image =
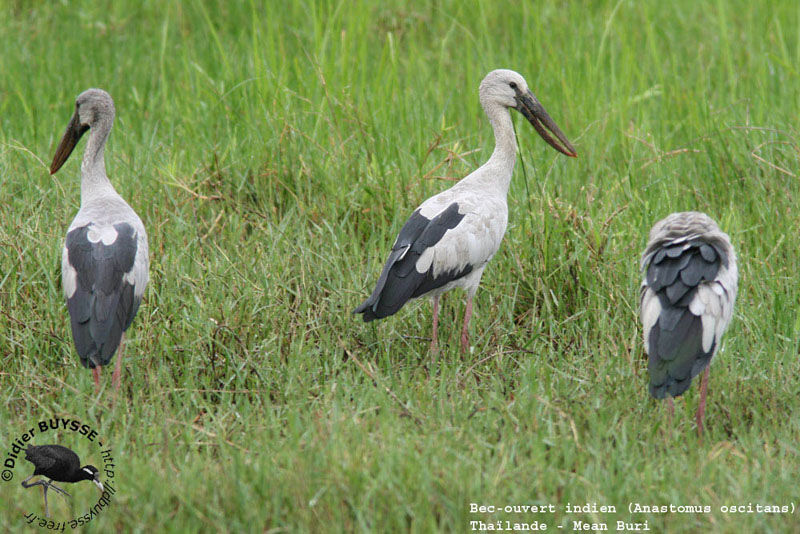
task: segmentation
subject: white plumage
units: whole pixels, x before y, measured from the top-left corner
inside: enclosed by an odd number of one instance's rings
[[[433,321],[432,350],[437,349],[438,299],[441,294],[456,287],[466,289],[467,299],[461,342],[463,351],[468,347],[468,326],[472,310],[472,302],[485,268],[500,246],[508,221],[507,194],[516,158],[516,140],[508,108],[517,109],[525,116],[543,138],[557,150],[569,156],[576,156],[572,146],[529,89],[523,77],[516,72],[501,69],[490,72],[481,83],[479,91],[481,104],[492,125],[496,140],[495,151],[485,164],[450,188],[428,199],[420,205],[400,231],[373,292],[354,312],[363,314],[365,322],[395,314],[409,299],[427,296],[433,298]]]

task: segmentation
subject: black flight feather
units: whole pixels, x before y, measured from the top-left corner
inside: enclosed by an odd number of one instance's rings
[[[66,243],[69,264],[77,271],[77,286],[75,292],[67,301],[74,341],[83,366],[93,368],[97,365],[107,365],[118,347],[122,334],[132,323],[140,302],[134,295],[134,287],[122,278],[133,269],[137,246],[135,231],[128,223],[119,223],[113,226],[117,232],[116,240],[108,246],[100,241],[93,243],[87,238],[93,224],[74,229],[68,233]]]
[[[702,318],[693,314],[688,308],[701,284],[715,279],[722,264],[727,264],[727,257],[719,247],[699,240],[694,240],[677,245],[666,245],[653,254],[646,275],[647,285],[657,294],[662,312],[649,334],[648,345],[650,384],[650,394],[656,398],[663,398],[668,395],[675,397],[684,393],[689,387],[693,378],[703,371],[708,365],[716,347],[716,339],[708,351],[704,351],[702,345],[703,329]]]
[[[438,243],[448,230],[455,228],[465,216],[458,212],[458,203],[452,203],[447,208],[431,219],[422,216],[419,209],[414,212],[401,230],[381,273],[375,288],[370,297],[355,309],[353,313],[361,313],[365,322],[386,317],[396,313],[409,299],[421,296],[450,282],[460,278],[472,271],[473,267],[467,264],[463,269],[440,273],[434,278],[432,264],[425,273],[418,272],[416,268],[417,261],[424,252]]]

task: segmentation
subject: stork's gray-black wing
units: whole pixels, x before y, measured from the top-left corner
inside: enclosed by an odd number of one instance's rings
[[[375,288],[370,297],[355,309],[354,313],[362,313],[365,322],[386,317],[396,313],[409,299],[421,296],[448,283],[456,280],[470,273],[474,269],[472,265],[459,266],[434,274],[433,264],[429,261],[421,273],[418,269],[418,260],[429,249],[436,246],[448,230],[455,229],[466,215],[459,213],[459,204],[454,202],[431,219],[424,217],[419,209],[414,212],[401,230],[384,266]]]
[[[66,240],[66,271],[71,268],[75,271],[74,287],[68,287],[68,281],[64,280],[74,342],[82,363],[85,367],[108,364],[117,348],[123,333],[131,325],[141,300],[135,296],[131,274],[133,270],[137,247],[137,237],[133,226],[127,223],[119,223],[101,230],[90,224],[70,230]]]
[[[718,299],[709,285],[715,281],[721,267],[729,263],[724,249],[697,239],[688,241],[670,242],[652,252],[646,266],[647,270],[642,297],[642,315],[645,328],[645,341],[649,357],[650,391],[652,397],[679,396],[687,390],[693,378],[707,367],[717,347],[718,337],[715,333],[722,314],[718,304],[705,302],[711,298]]]

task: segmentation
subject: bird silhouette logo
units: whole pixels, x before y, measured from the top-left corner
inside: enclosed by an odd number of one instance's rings
[[[71,495],[53,483],[55,482],[72,483],[83,481],[92,481],[99,489],[102,494],[104,487],[99,478],[99,471],[94,465],[87,465],[81,466],[80,457],[69,448],[59,445],[52,444],[39,446],[29,445],[25,452],[25,459],[33,464],[35,468],[33,474],[20,483],[25,488],[30,488],[36,486],[42,486],[44,499],[45,517],[49,517],[49,512],[46,492],[50,489],[67,497]],[[28,482],[37,475],[43,477],[35,482]]]

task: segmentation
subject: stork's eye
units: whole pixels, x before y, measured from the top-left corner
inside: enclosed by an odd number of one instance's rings
[[[516,90],[517,88],[517,84],[513,81],[509,83],[509,85],[512,89]]]

